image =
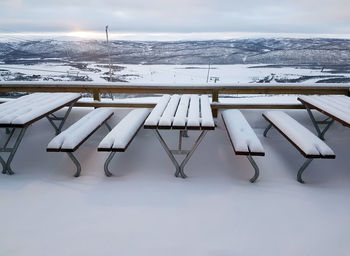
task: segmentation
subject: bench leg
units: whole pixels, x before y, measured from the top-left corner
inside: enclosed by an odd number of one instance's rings
[[[310,158],[306,160],[299,170],[297,176],[297,181],[303,184],[304,182],[302,178],[302,175],[305,170],[312,161],[314,159]]]
[[[10,148],[9,149],[8,144],[10,141],[15,132],[16,128],[13,128],[10,132],[9,136],[6,141],[4,145],[0,148],[0,152],[3,152],[10,153],[9,157],[8,158],[6,162],[0,155],[0,162],[3,168],[3,169],[2,173],[11,175],[14,174],[14,173],[11,168],[11,163],[23,138],[24,135],[27,128],[19,128],[20,131],[18,135],[12,148]]]
[[[109,170],[108,168],[109,164],[113,158],[116,152],[111,152],[107,159],[106,160],[104,166],[104,171],[106,176],[108,177],[112,176],[112,174]]]
[[[55,115],[53,113],[47,116],[46,116],[50,123],[53,127],[55,130],[57,136],[61,131],[66,120],[68,116],[71,111],[72,108],[75,103],[76,102],[71,103],[71,104],[63,117],[58,117]],[[53,122],[56,121],[60,121],[59,126],[58,126]]]
[[[265,136],[263,137],[266,137],[269,130],[270,130],[272,126],[271,122],[266,128],[264,131],[263,135]]]
[[[108,130],[111,131],[112,130],[111,126],[107,123],[107,121],[104,123]]]
[[[256,163],[252,157],[253,156],[248,155],[247,157],[249,161],[253,167],[255,172],[254,176],[249,180],[252,183],[254,183],[257,179],[259,176],[259,169]]]
[[[75,174],[74,175],[75,177],[79,177],[81,172],[81,166],[79,162],[75,157],[72,152],[66,152],[70,158],[76,166],[76,170],[77,169]]]
[[[325,134],[333,123],[334,121],[334,119],[328,120],[331,118],[326,118],[326,119],[321,121],[317,121],[312,113],[311,108],[310,110],[309,106],[305,105],[305,107],[314,126],[317,132],[319,138],[323,140],[325,140],[324,136]],[[321,130],[320,125],[322,124],[326,125],[323,130]]]

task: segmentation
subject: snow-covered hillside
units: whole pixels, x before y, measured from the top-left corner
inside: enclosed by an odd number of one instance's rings
[[[224,40],[198,41],[152,42],[128,41],[110,41],[111,58],[114,63],[135,64],[206,64],[210,63],[215,64],[251,64],[316,65],[348,65],[350,61],[350,39],[329,39],[325,38],[301,39],[246,39]],[[8,64],[21,63],[25,64],[33,63],[33,58],[37,58],[36,62],[42,62],[48,59],[57,58],[76,62],[81,61],[108,62],[107,46],[104,41],[91,40],[79,41],[39,40],[20,42],[7,42],[0,43],[0,60]],[[25,58],[31,59],[26,62]]]

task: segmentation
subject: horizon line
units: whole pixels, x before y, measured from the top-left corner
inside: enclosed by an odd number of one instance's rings
[[[136,41],[189,41],[193,40],[197,41],[204,40],[218,40],[241,39],[275,38],[293,38],[297,39],[318,38],[343,39],[350,39],[350,34],[326,34],[316,33],[312,34],[306,33],[281,33],[259,32],[181,32],[110,32],[109,35],[109,40]],[[56,39],[85,40],[105,40],[106,36],[105,32],[95,31],[68,31],[66,32],[0,32],[0,41],[7,41],[43,39]]]

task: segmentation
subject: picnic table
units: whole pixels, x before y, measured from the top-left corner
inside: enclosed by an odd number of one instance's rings
[[[5,162],[4,157],[0,155],[0,162],[3,168],[2,174],[14,174],[10,165],[21,142],[27,128],[35,122],[45,117],[49,120],[50,124],[54,127],[56,134],[59,134],[73,106],[81,96],[80,94],[76,93],[33,93],[7,102],[0,105],[0,128],[5,128],[7,137],[3,145],[0,146],[0,152],[5,153],[9,153],[8,159]],[[63,116],[59,117],[53,113],[66,106],[69,107]],[[13,146],[9,146],[11,141],[14,141]]]
[[[319,138],[324,140],[324,136],[327,131],[335,120],[339,122],[345,126],[350,128],[350,97],[343,95],[313,95],[311,96],[301,96],[297,98],[305,107],[316,130]],[[311,110],[312,108],[322,113],[328,117],[322,120],[317,120]],[[326,126],[323,129],[319,126],[324,125]]]
[[[184,172],[184,168],[190,158],[205,136],[208,130],[215,130],[215,125],[208,97],[207,95],[198,96],[200,95],[164,95],[149,115],[144,124],[144,129],[153,129],[159,141],[173,163],[176,169],[175,176],[185,178],[187,177]],[[178,149],[170,149],[160,132],[160,130],[172,130],[180,132],[179,133]],[[197,130],[201,132],[191,148],[187,150],[182,149],[182,138],[187,135],[187,130]],[[176,160],[175,155],[185,155],[185,157],[181,163]]]

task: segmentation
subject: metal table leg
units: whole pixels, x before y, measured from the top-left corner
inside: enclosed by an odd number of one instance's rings
[[[156,135],[162,146],[175,166],[176,171],[175,174],[176,177],[179,177],[179,175],[183,178],[187,177],[185,173],[184,172],[184,168],[194,152],[197,148],[208,131],[204,130],[203,130],[199,136],[190,150],[183,150],[181,149],[182,145],[182,140],[183,132],[180,132],[179,139],[179,145],[178,150],[170,150],[165,141],[159,132],[157,128],[155,131]],[[176,160],[175,156],[173,156],[177,154],[180,155],[186,155],[182,162],[180,163]]]
[[[325,140],[324,136],[327,131],[333,123],[334,121],[333,119],[327,118],[325,120],[317,121],[314,116],[309,106],[305,105],[305,107],[315,128],[317,132],[319,138],[323,140]],[[323,130],[321,130],[320,125],[322,124],[326,125]]]
[[[52,113],[47,116],[46,116],[50,123],[53,127],[55,130],[57,136],[61,131],[65,122],[75,103],[74,101],[73,103],[71,103],[68,109],[63,117],[59,117],[55,115]],[[60,121],[58,126],[53,122],[55,121]]]
[[[13,128],[8,137],[4,145],[0,148],[0,152],[3,152],[10,153],[10,154],[7,160],[5,161],[3,157],[0,156],[0,162],[3,168],[3,169],[2,173],[11,175],[14,174],[14,173],[11,168],[11,163],[15,155],[27,128],[25,126],[25,128]],[[15,140],[13,147],[8,147],[8,145],[15,132],[16,129],[18,129],[20,131]]]

